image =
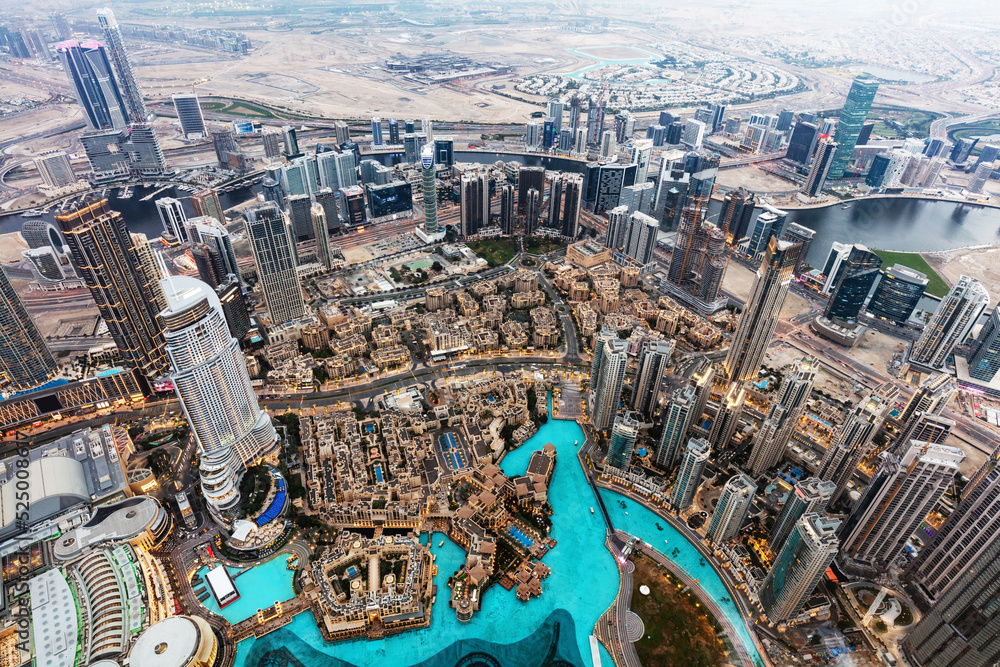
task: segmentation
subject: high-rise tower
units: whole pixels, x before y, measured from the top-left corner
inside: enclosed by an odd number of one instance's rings
[[[137,82],[132,65],[124,45],[124,39],[113,12],[109,7],[97,10],[98,21],[103,29],[110,57],[117,73],[123,97],[131,120],[140,123],[145,122],[149,116],[142,94]]]
[[[655,464],[665,470],[670,470],[681,453],[687,434],[688,428],[696,417],[694,413],[697,402],[697,391],[695,387],[688,385],[675,389],[668,400],[664,414],[661,438],[655,454]]]
[[[170,361],[172,380],[188,422],[199,446],[201,486],[205,498],[215,510],[235,508],[240,498],[238,478],[246,467],[273,450],[277,442],[277,434],[269,416],[259,407],[238,342],[231,335],[218,296],[208,285],[191,277],[179,276],[163,280],[161,285],[166,296],[167,306],[160,314],[165,328],[166,353]]]
[[[294,236],[281,210],[270,201],[250,206],[244,211],[247,233],[272,324],[282,324],[290,320],[302,317],[305,313],[302,291],[297,272],[297,263]]]
[[[769,545],[773,553],[778,554],[795,525],[803,515],[811,513],[819,513],[824,511],[836,487],[831,482],[823,481],[815,477],[811,477],[798,482],[788,497],[776,519],[769,536]]]
[[[156,377],[166,372],[167,366],[163,351],[164,340],[160,325],[157,320],[158,279],[149,266],[141,261],[135,242],[128,232],[122,214],[109,209],[106,199],[85,204],[73,211],[56,217],[71,252],[74,267],[89,289],[116,345],[123,358],[148,377]]]
[[[628,470],[638,433],[639,421],[632,413],[626,412],[615,418],[611,434],[606,461],[607,465],[623,470]]]
[[[708,442],[701,438],[691,438],[687,443],[675,481],[670,493],[670,501],[674,510],[679,513],[688,508],[692,503],[695,494],[699,486],[711,453],[711,448]]]
[[[748,467],[753,475],[759,475],[779,462],[792,435],[810,395],[819,367],[817,360],[810,357],[805,357],[796,360],[792,371],[784,377],[778,392],[774,397],[761,429],[755,437],[755,442],[748,463]]]
[[[831,171],[839,143],[825,139],[821,139],[816,150],[816,155],[802,191],[809,197],[815,197],[819,196]]]
[[[837,532],[841,521],[821,516],[815,512],[803,516],[797,521],[784,546],[778,554],[759,590],[759,598],[762,609],[771,623],[780,623],[794,618],[813,591],[838,552]]]
[[[967,340],[976,321],[989,304],[990,299],[987,291],[978,280],[962,275],[941,302],[920,338],[913,346],[910,356],[910,362],[926,368],[943,369],[954,347],[962,344]]]
[[[767,346],[773,334],[784,299],[788,291],[801,247],[797,244],[772,238],[769,242],[762,262],[755,277],[744,311],[740,316],[736,332],[725,361],[725,369],[730,380],[740,382],[757,377]]]
[[[54,377],[58,370],[56,362],[18,294],[12,285],[5,270],[0,267],[0,387],[5,391],[23,391],[45,383]]]
[[[78,101],[83,109],[88,125],[95,130],[120,130],[125,128],[130,119],[126,104],[114,76],[111,64],[104,46],[94,41],[75,42],[71,41],[59,45],[57,52],[64,69],[69,77]]]
[[[431,145],[426,145],[421,150],[421,172],[424,215],[424,229],[429,234],[436,233],[439,229],[437,214],[437,194],[436,171],[434,164],[434,151]]]
[[[841,263],[837,278],[833,287],[830,300],[824,312],[825,317],[846,320],[856,320],[875,281],[878,277],[883,262],[876,254],[861,244],[853,244],[847,259]]]
[[[820,479],[833,482],[837,486],[829,502],[834,503],[839,499],[846,489],[861,460],[868,454],[879,422],[886,407],[878,396],[871,394],[860,401],[835,434],[819,467],[817,475]]]
[[[655,340],[644,342],[639,358],[631,399],[630,408],[646,419],[651,418],[657,410],[661,384],[675,346],[673,341]]]
[[[719,452],[727,449],[732,438],[736,431],[746,398],[746,389],[741,382],[733,382],[724,396],[721,398],[718,411],[712,423],[709,439],[710,444]]]
[[[628,363],[628,342],[615,337],[598,342],[603,342],[604,348],[601,353],[595,383],[591,385],[591,419],[595,427],[601,430],[611,428],[619,405],[621,389]]]
[[[866,118],[871,109],[879,84],[874,80],[858,78],[853,82],[845,104],[840,113],[836,131],[835,139],[837,146],[829,172],[830,177],[836,179],[845,178],[844,173],[853,153]]]
[[[750,510],[757,488],[756,483],[743,473],[729,479],[724,486],[712,516],[706,536],[716,545],[733,539],[738,533]]]
[[[977,337],[970,346],[969,353],[967,358],[970,377],[983,382],[990,383],[1000,372],[1000,307],[996,307],[990,316]]]

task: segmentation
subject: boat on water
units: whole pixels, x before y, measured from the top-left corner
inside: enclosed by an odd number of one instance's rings
[[[24,211],[21,215],[26,218],[40,217],[44,213],[36,208],[32,210]]]
[[[441,540],[438,545],[439,548],[443,546],[444,542],[445,541]]]
[[[850,208],[850,204],[844,203],[841,208],[843,209],[847,209]]]
[[[590,511],[592,515],[593,514],[596,512],[594,512],[594,508],[592,507],[590,507]]]

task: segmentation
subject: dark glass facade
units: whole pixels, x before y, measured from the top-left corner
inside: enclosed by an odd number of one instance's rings
[[[837,318],[843,320],[856,320],[873,285],[879,274],[882,262],[878,256],[863,246],[855,245],[844,262],[825,313],[826,318]]]
[[[867,312],[875,317],[891,321],[900,326],[904,325],[916,307],[923,294],[928,281],[924,274],[899,266],[895,266],[885,271],[867,307]]]

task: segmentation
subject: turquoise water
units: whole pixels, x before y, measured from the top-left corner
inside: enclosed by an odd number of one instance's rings
[[[658,54],[633,46],[626,47],[647,54],[645,57],[622,59],[606,59],[572,49],[567,49],[568,52],[580,57],[596,61],[594,65],[590,65],[570,73],[562,75],[572,79],[580,80],[586,72],[610,65],[619,64],[632,64],[637,65],[647,63],[660,56]]]
[[[507,475],[524,475],[531,453],[550,441],[557,449],[557,462],[549,491],[553,526],[550,535],[558,544],[542,560],[551,568],[551,576],[542,582],[543,596],[522,604],[513,592],[494,585],[485,595],[481,609],[468,624],[459,623],[448,603],[447,579],[463,564],[465,552],[439,533],[430,538],[438,573],[434,580],[438,590],[429,630],[414,631],[377,641],[362,640],[325,645],[310,612],[298,615],[289,626],[258,640],[248,639],[239,644],[234,667],[256,667],[267,651],[286,649],[307,667],[350,664],[370,667],[414,665],[426,661],[426,666],[450,665],[467,650],[486,650],[505,665],[536,664],[543,640],[557,637],[561,656],[572,664],[591,665],[589,636],[599,616],[609,607],[617,594],[618,576],[614,560],[604,545],[605,529],[600,512],[589,512],[596,501],[576,457],[578,448],[573,441],[584,442],[584,434],[576,422],[550,419],[526,445],[507,455],[500,466]],[[708,566],[705,572],[689,570],[698,564],[698,551],[672,529],[655,530],[656,516],[628,500],[628,517],[617,506],[613,492],[605,492],[605,500],[618,526],[654,545],[666,538],[683,550],[677,562],[701,581],[707,592],[717,599],[727,595],[723,584]],[[734,606],[735,624],[752,655],[755,651]],[[599,648],[603,667],[613,665],[604,647]],[[567,637],[558,632],[572,628],[574,641],[566,648]]]
[[[294,595],[292,584],[293,572],[286,567],[287,554],[276,557],[235,578],[234,582],[242,598],[220,610],[212,594],[202,603],[210,611],[225,618],[233,624],[252,616],[260,609],[270,607],[277,601],[281,602],[291,599]],[[196,573],[203,578],[209,568],[203,567]],[[230,574],[235,575],[241,568],[229,568]]]

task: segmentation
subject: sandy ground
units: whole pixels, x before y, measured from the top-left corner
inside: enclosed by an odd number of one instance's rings
[[[866,365],[881,373],[887,373],[887,366],[891,360],[894,353],[905,344],[898,339],[874,330],[869,329],[852,349],[845,353],[857,361]]]
[[[0,117],[0,143],[25,139],[26,134],[49,131],[83,121],[83,112],[76,103],[48,105],[8,116]],[[31,139],[31,151],[18,143],[5,149],[6,154],[17,155],[31,155],[38,151],[56,149],[68,149],[74,145],[77,132],[57,135],[46,139]],[[0,87],[6,84],[5,80],[0,82]]]
[[[989,293],[991,304],[996,304],[1000,299],[1000,245],[985,248],[965,249],[932,253],[924,253],[924,257],[928,262],[948,283],[955,284],[961,275],[966,275],[974,278],[983,283]]]
[[[735,262],[730,262],[723,280],[723,289],[728,293],[745,302],[749,295],[755,273],[753,271]]]
[[[764,192],[769,193],[794,190],[797,188],[796,184],[781,178],[752,165],[738,168],[720,170],[716,181],[717,185],[727,188],[733,188],[742,187],[753,192]]]
[[[24,261],[21,252],[27,250],[28,246],[19,232],[13,232],[0,235],[0,263],[6,264],[10,264],[14,263],[19,264]]]

